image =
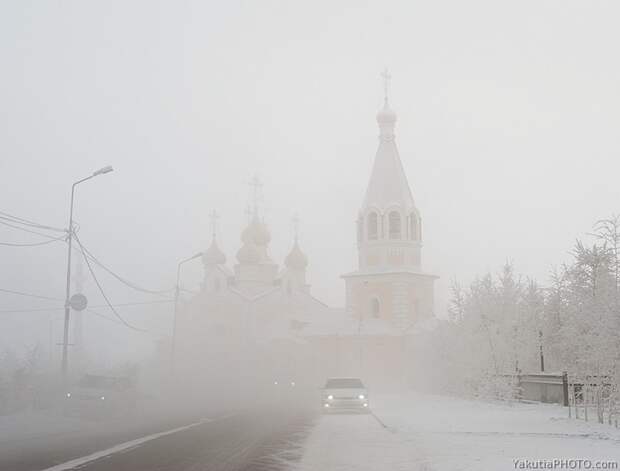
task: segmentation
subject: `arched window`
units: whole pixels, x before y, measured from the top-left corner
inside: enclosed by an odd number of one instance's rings
[[[401,219],[400,215],[397,211],[393,211],[389,213],[389,235],[390,239],[401,239]]]
[[[368,219],[367,227],[368,233],[368,239],[371,240],[376,240],[378,237],[378,220],[377,213],[373,212],[369,214]]]
[[[375,318],[379,318],[380,316],[380,304],[378,298],[377,299],[376,297],[371,299],[370,308],[370,312],[371,316]]]
[[[418,227],[417,218],[414,212],[410,216],[410,238],[413,240],[418,240]]]

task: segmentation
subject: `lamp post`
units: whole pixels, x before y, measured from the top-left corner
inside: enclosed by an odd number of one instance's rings
[[[202,257],[203,252],[199,252],[194,255],[179,262],[177,268],[177,272],[175,288],[174,305],[174,310],[173,329],[171,345],[171,370],[174,371],[175,355],[176,342],[177,320],[178,305],[180,290],[180,274],[181,268],[183,264],[192,260]]]
[[[61,366],[63,377],[66,378],[68,370],[68,351],[70,312],[70,292],[71,270],[72,241],[73,233],[73,212],[75,188],[79,184],[97,176],[112,172],[113,168],[110,166],[106,166],[94,172],[92,175],[91,175],[72,184],[70,204],[69,225],[67,232],[68,234],[68,252],[67,259],[66,282],[65,314],[64,319],[64,325],[62,358],[62,362]]]

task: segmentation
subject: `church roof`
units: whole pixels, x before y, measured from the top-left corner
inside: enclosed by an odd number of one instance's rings
[[[297,239],[295,239],[294,245],[291,251],[285,259],[285,264],[287,268],[300,271],[305,270],[308,264],[307,256],[301,251]]]
[[[407,212],[415,209],[414,199],[401,161],[394,136],[394,127],[396,120],[396,115],[386,100],[383,109],[376,115],[380,130],[379,144],[365,197],[363,209],[375,207],[382,211],[394,205],[398,205]]]
[[[226,263],[226,257],[217,244],[216,240],[214,235],[211,245],[204,253],[203,256],[203,263],[206,265],[222,265]]]

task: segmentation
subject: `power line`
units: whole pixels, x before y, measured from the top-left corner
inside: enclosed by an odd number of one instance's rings
[[[26,226],[58,232],[66,232],[65,229],[55,227],[41,224],[11,215],[0,211],[0,219],[8,220],[14,223],[21,224]]]
[[[65,307],[52,307],[48,308],[38,308],[18,309],[14,309],[0,310],[0,314],[15,313],[45,312],[50,311],[59,310],[63,310]],[[121,303],[113,304],[114,307],[124,307],[146,305],[160,304],[164,304],[173,303],[175,300],[161,300],[163,301],[140,302],[133,302]],[[105,304],[103,305],[93,305],[86,309],[94,308],[109,307]]]
[[[55,237],[39,232],[24,228],[24,227],[17,226],[9,223],[4,220],[0,220],[0,224],[19,230],[40,236],[46,238],[56,240],[61,240],[62,238]]]
[[[3,292],[22,296],[34,298],[50,300],[59,301],[64,301],[64,299],[59,298],[40,295],[19,291],[0,288],[0,292]]]
[[[86,263],[90,273],[107,305],[110,309],[121,322],[127,327],[137,331],[141,331],[145,332],[145,330],[137,328],[126,322],[120,315],[113,306],[109,300],[97,278],[93,270],[89,260],[79,238],[74,233],[74,236],[82,252],[83,257]]]
[[[26,309],[0,310],[0,314],[22,313],[42,312],[57,311],[64,310],[64,307],[53,307],[49,308]]]
[[[87,254],[88,258],[119,281],[129,287],[137,291],[143,292],[149,294],[161,296],[172,291],[172,289],[164,290],[149,290],[141,287],[125,279],[116,273],[106,266],[95,257],[88,249],[78,242],[80,244],[80,248]]]
[[[64,231],[64,229],[60,229],[49,226],[46,226],[27,219],[12,215],[8,213],[1,211],[0,210],[0,215],[4,216],[5,217],[10,218],[23,223],[41,227],[45,227],[56,230]]]
[[[50,244],[59,241],[63,241],[66,239],[63,237],[61,238],[57,238],[41,242],[35,243],[16,243],[0,242],[0,246],[21,247],[29,247],[40,246]]]
[[[96,311],[90,308],[88,308],[84,310],[99,317],[114,323],[121,325],[123,325],[124,324],[117,319],[109,317]]]

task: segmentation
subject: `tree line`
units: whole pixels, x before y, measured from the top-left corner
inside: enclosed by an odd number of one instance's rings
[[[557,373],[567,372],[573,381],[593,388],[591,395],[596,403],[600,422],[606,406],[610,417],[620,389],[620,338],[618,334],[620,325],[620,215],[596,222],[587,241],[577,239],[570,253],[570,260],[552,271],[549,282],[543,287],[536,279],[516,273],[513,263],[506,263],[497,274],[488,273],[478,277],[465,288],[455,281],[452,286],[448,321],[441,324],[434,334],[437,347],[441,349],[440,361],[445,372],[443,388],[456,393],[482,397],[511,398],[518,396],[518,375],[524,373],[552,372]]]

